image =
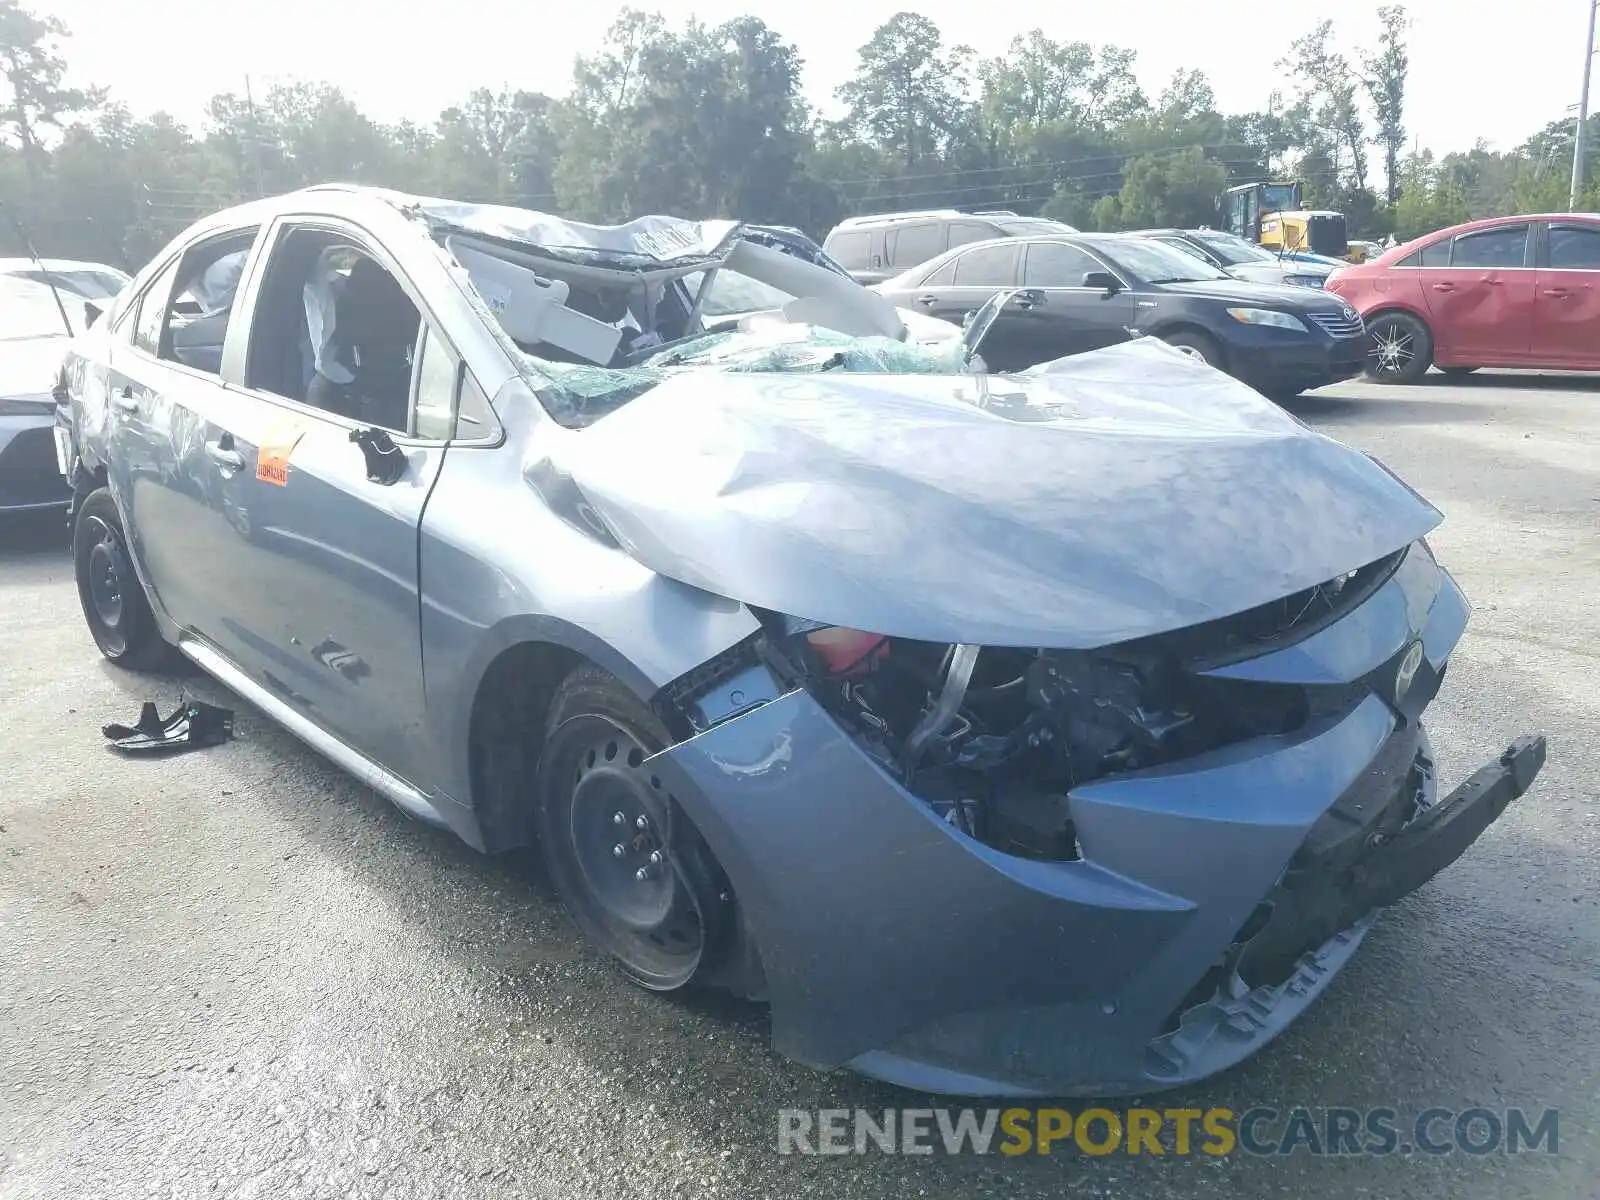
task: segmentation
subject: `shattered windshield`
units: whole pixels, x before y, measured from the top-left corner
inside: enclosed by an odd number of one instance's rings
[[[551,247],[568,241],[566,222],[529,213],[518,219],[541,227],[520,232],[515,244],[479,231],[447,226],[436,235],[472,306],[509,353],[550,414],[567,427],[585,427],[678,372],[960,374],[969,369],[969,356],[960,336],[926,346],[908,342],[899,309],[850,278],[755,237],[748,241],[685,223],[661,228],[671,218],[650,218],[652,228],[599,227],[582,230],[592,243],[583,262],[558,261]],[[637,266],[639,252],[670,233],[672,251],[687,246],[695,253],[669,258],[651,255],[649,268]],[[751,318],[748,329],[729,329],[733,317]],[[716,246],[714,258],[697,250],[706,243]],[[547,239],[537,244],[522,238],[536,235]]]

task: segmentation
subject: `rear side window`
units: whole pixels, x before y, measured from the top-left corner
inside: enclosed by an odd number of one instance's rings
[[[1565,224],[1553,224],[1549,231],[1548,265],[1551,269],[1600,270],[1600,227],[1587,225]]]
[[[954,284],[957,258],[952,258],[945,262],[925,277],[922,282],[922,286],[949,286]]]
[[[970,249],[955,261],[955,282],[957,286],[981,286],[1004,287],[1011,286],[1015,283],[1018,246],[1014,242]]]
[[[1451,268],[1511,268],[1524,266],[1529,226],[1520,225],[1493,229],[1460,235],[1454,239],[1450,260]]]
[[[989,240],[1002,235],[1002,231],[987,223],[963,221],[951,223],[949,227],[948,244],[949,248],[971,243]]]
[[[867,232],[834,233],[827,241],[826,252],[847,270],[861,270],[870,267],[870,252],[871,234]]]
[[[921,223],[903,226],[889,234],[889,250],[891,262],[897,269],[906,269],[927,261],[947,248],[945,242],[946,226],[942,224]]]

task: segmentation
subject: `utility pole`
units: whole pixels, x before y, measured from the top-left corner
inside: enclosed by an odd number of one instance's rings
[[[1569,211],[1577,211],[1584,182],[1586,143],[1586,126],[1589,108],[1588,103],[1592,64],[1595,48],[1596,13],[1600,8],[1600,0],[1590,0],[1590,10],[1588,17],[1582,83],[1578,113],[1569,202]]]

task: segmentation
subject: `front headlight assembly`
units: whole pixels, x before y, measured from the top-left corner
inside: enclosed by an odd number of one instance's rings
[[[1308,332],[1306,325],[1298,318],[1291,314],[1274,310],[1243,307],[1231,307],[1225,310],[1234,320],[1250,325],[1265,326],[1300,332]]]

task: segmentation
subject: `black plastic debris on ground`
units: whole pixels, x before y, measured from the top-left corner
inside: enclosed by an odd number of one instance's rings
[[[223,743],[233,736],[234,711],[193,700],[186,700],[168,717],[162,718],[153,702],[144,702],[137,724],[130,726],[112,723],[102,727],[102,734],[111,741],[110,749],[126,755],[167,755],[205,748]]]

